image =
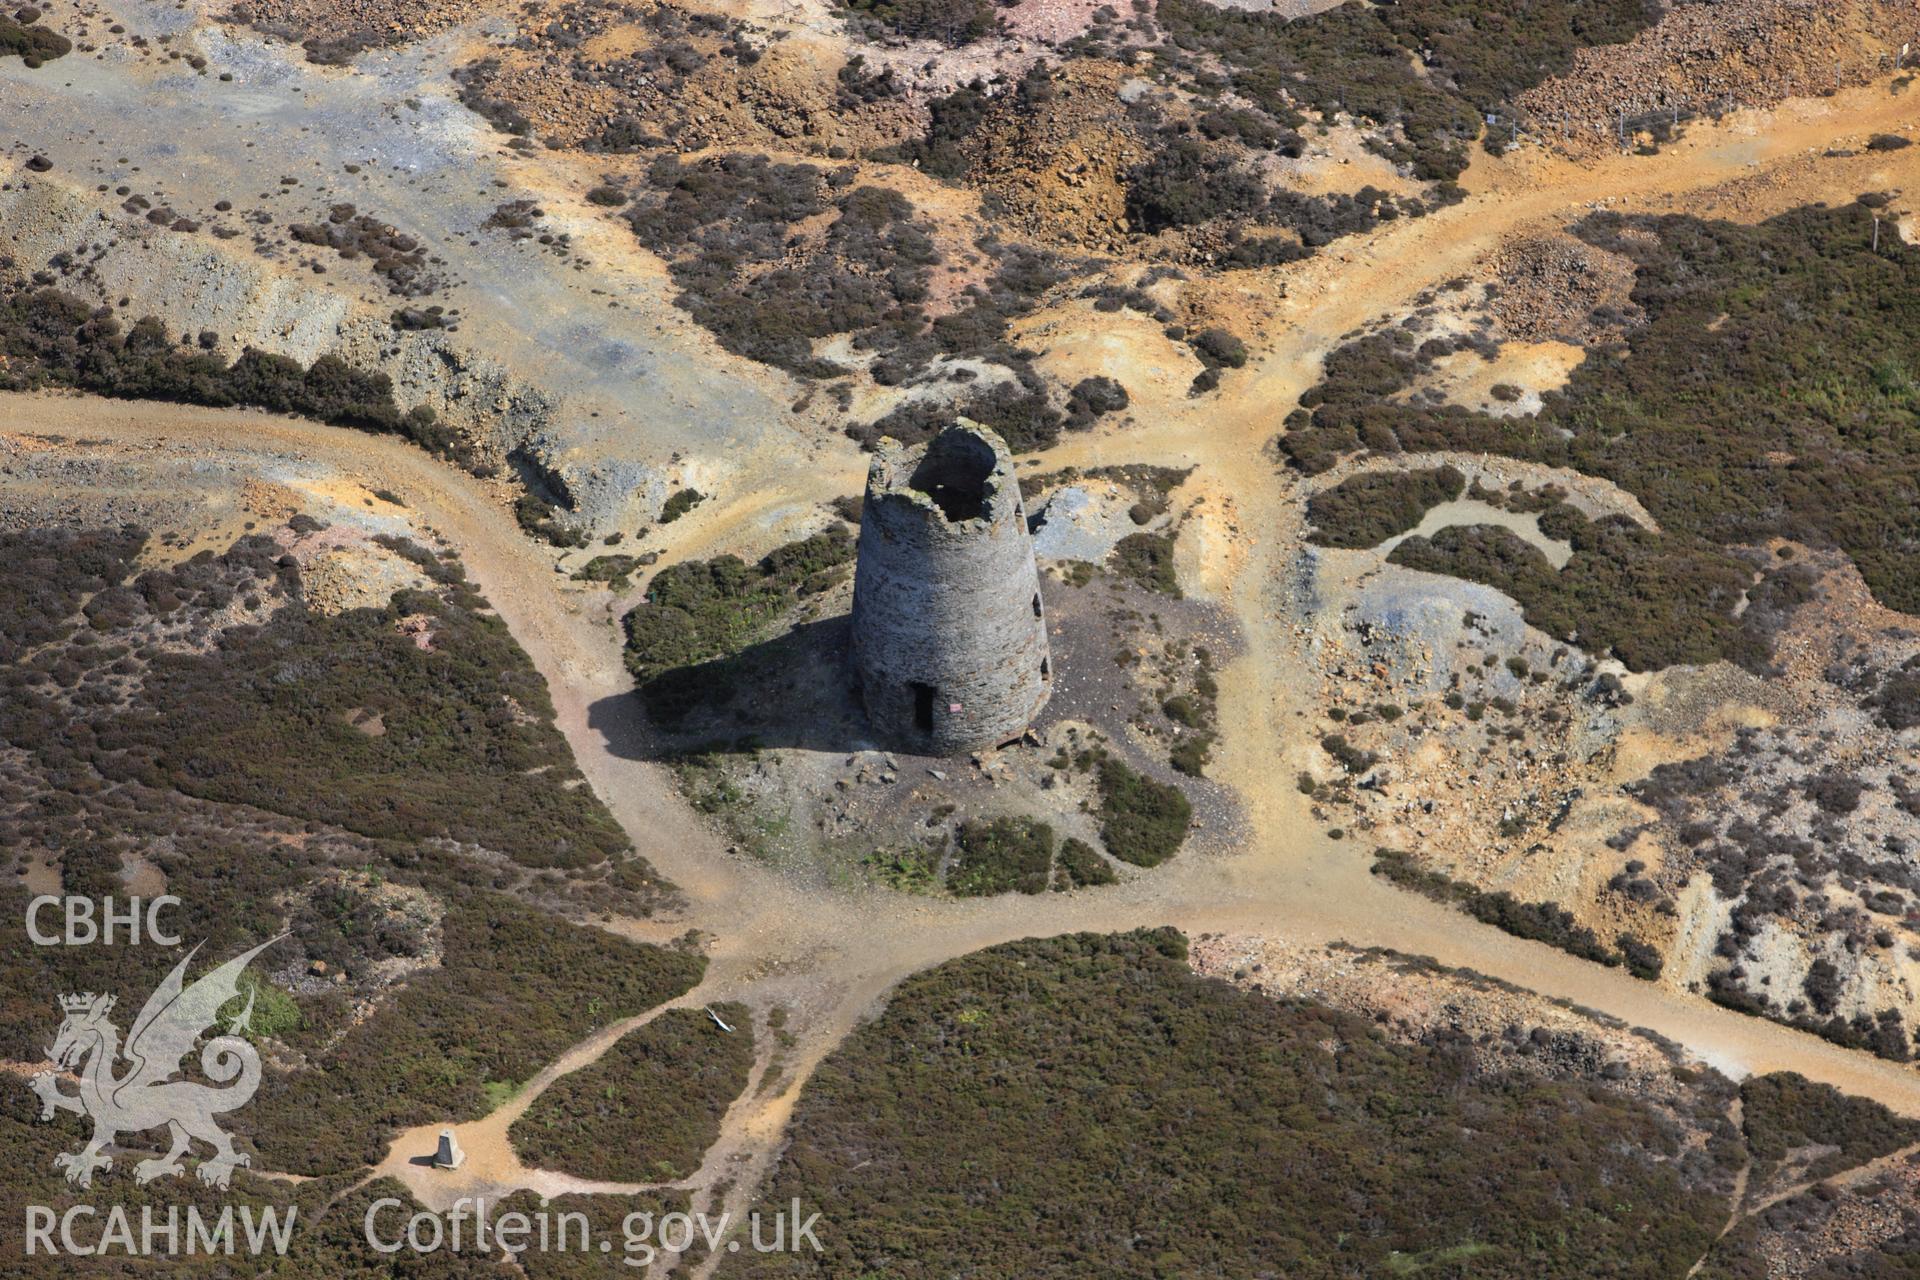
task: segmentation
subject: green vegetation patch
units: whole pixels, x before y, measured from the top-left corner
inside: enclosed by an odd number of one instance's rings
[[[1057,843],[1054,830],[1047,823],[1027,817],[1003,816],[987,819],[969,819],[960,823],[952,835],[953,856],[948,859],[949,836],[943,831],[934,838],[901,848],[876,850],[860,864],[870,880],[901,892],[931,894],[945,891],[961,898],[1014,892],[1034,895],[1049,889],[1061,892],[1116,883],[1119,875],[1095,847],[1073,836]],[[929,827],[945,820],[953,806],[942,806],[928,819]]]
[[[764,635],[801,597],[819,593],[837,582],[854,555],[854,541],[844,526],[836,525],[806,539],[780,547],[751,566],[731,554],[707,560],[683,562],[660,571],[649,583],[645,604],[625,615],[626,665],[637,677],[647,681],[669,670],[731,654]]]
[[[1118,875],[1093,847],[1078,838],[1070,837],[1060,845],[1052,888],[1056,890],[1098,886],[1117,882]]]
[[[37,68],[70,52],[73,46],[65,36],[37,22],[38,11],[27,7],[19,12],[34,15],[26,20],[0,15],[0,57],[19,56],[28,68]]]
[[[397,591],[386,606],[325,615],[306,606],[293,562],[273,539],[250,535],[219,556],[208,551],[181,565],[135,571],[145,535],[133,530],[117,536],[26,534],[0,536],[1,598],[19,610],[12,626],[19,644],[0,644],[0,662],[21,662],[28,646],[61,643],[1,683],[6,741],[62,766],[81,759],[112,780],[299,817],[385,841],[443,839],[483,845],[530,867],[584,869],[631,852],[624,834],[582,779],[557,728],[544,680],[455,564],[401,539],[385,544],[434,580],[435,589]],[[200,629],[208,643],[128,651],[158,629]],[[263,623],[227,626],[228,608],[280,601]],[[99,692],[137,670],[141,692],[126,707]],[[384,727],[375,735],[360,727],[376,717]]]
[[[686,514],[701,502],[708,496],[695,489],[687,488],[678,491],[668,497],[663,505],[659,519],[662,524],[672,523]]]
[[[1175,536],[1171,534],[1141,532],[1125,536],[1117,543],[1112,554],[1112,567],[1116,573],[1137,583],[1147,590],[1177,598],[1182,595],[1176,576],[1173,558]]]
[[[313,1056],[307,1069],[268,1076],[243,1122],[273,1169],[320,1174],[380,1159],[391,1130],[437,1119],[471,1120],[493,1109],[487,1085],[519,1085],[599,1026],[639,1014],[694,987],[706,967],[702,957],[640,944],[523,907],[500,895],[479,894],[450,911],[443,923],[443,963],[411,978],[362,1023],[350,1024],[351,1010],[325,1005],[291,1044]]]
[[[1168,761],[1175,771],[1190,777],[1202,777],[1218,737],[1218,688],[1211,651],[1203,646],[1192,649],[1190,663],[1178,661],[1188,653],[1182,644],[1170,656],[1175,660],[1162,667],[1171,676],[1170,693],[1162,699],[1160,710],[1174,729],[1174,738]]]
[[[931,39],[956,47],[970,43],[992,31],[995,24],[994,5],[987,0],[847,0],[846,9],[854,25],[878,35],[891,34],[912,39]]]
[[[1754,578],[1750,565],[1706,544],[1657,534],[1622,516],[1591,521],[1568,505],[1553,510],[1558,519],[1542,524],[1571,541],[1574,555],[1557,570],[1539,549],[1504,527],[1489,525],[1450,526],[1429,537],[1406,538],[1389,556],[1390,563],[1492,585],[1516,599],[1532,626],[1594,652],[1611,653],[1633,670],[1649,670],[1680,663],[1707,663],[1723,657],[1750,665],[1766,660],[1771,640],[1735,615]]]
[[[1319,545],[1349,549],[1373,548],[1390,538],[1414,529],[1432,508],[1460,497],[1465,487],[1465,476],[1451,465],[1432,469],[1372,473],[1353,476],[1308,500],[1308,516],[1315,528],[1311,539]]]
[[[148,315],[126,329],[108,307],[98,307],[52,288],[0,293],[0,390],[30,390],[53,384],[116,398],[161,400],[215,407],[245,406],[306,417],[326,423],[402,435],[467,467],[478,465],[478,457],[425,405],[403,413],[394,402],[391,379],[384,372],[359,370],[328,354],[304,367],[290,358],[248,348],[230,365],[214,354],[179,342],[157,318]]]
[[[1047,890],[1056,840],[1052,829],[1048,824],[1027,818],[1001,817],[990,820],[971,820],[961,823],[956,835],[957,855],[948,873],[948,887],[958,896],[985,896],[1013,891],[1032,895]]]
[[[1518,937],[1545,943],[1584,959],[1614,968],[1626,964],[1632,974],[1647,981],[1658,978],[1662,967],[1657,951],[1627,934],[1619,940],[1627,955],[1606,946],[1593,931],[1577,923],[1573,915],[1552,902],[1536,903],[1520,901],[1505,891],[1487,892],[1422,867],[1406,852],[1377,848],[1372,872],[1400,886],[1463,910],[1477,919]]]
[[[691,1176],[716,1138],[725,1112],[746,1086],[754,1055],[752,1013],[744,1004],[715,1005],[712,1011],[735,1030],[724,1032],[703,1009],[669,1009],[619,1040],[595,1063],[558,1079],[511,1126],[509,1136],[521,1159],[536,1167],[558,1169],[579,1177],[612,1181],[668,1181]]]
[[[497,616],[480,612],[481,599],[455,577],[442,592],[398,591],[385,608],[353,610],[331,616],[300,607],[279,610],[264,626],[228,628],[216,652],[158,653],[146,673],[144,707],[119,719],[115,727],[116,754],[106,772],[211,800],[272,808],[382,839],[444,838],[494,848],[531,867],[585,868],[629,852],[624,833],[582,780],[557,729],[545,684]],[[178,594],[178,576],[153,569],[129,586],[92,602],[96,625]],[[278,557],[278,546],[259,538],[231,555]],[[370,735],[354,725],[355,713],[379,715],[385,731]]]
[[[645,562],[643,557],[630,554],[604,554],[595,556],[571,575],[577,581],[604,583],[616,590],[623,591],[631,586],[631,573]]]
[[[1396,1256],[1434,1259],[1429,1273],[1513,1278],[1676,1277],[1704,1253],[1725,1220],[1725,1170],[1684,1139],[1672,1113],[1591,1084],[1484,1072],[1469,1043],[1395,1044],[1362,1017],[1297,1001],[1267,999],[1191,973],[1176,931],[1019,941],[961,958],[905,980],[878,1019],[857,1029],[806,1085],[766,1200],[821,1212],[823,1254],[739,1255],[723,1264],[724,1277],[1015,1275],[1040,1279],[1282,1275],[1294,1280],[1391,1274]],[[1463,1249],[1474,1255],[1460,1272],[1437,1260]],[[1711,1102],[1702,1101],[1700,1124],[1718,1125]]]
[[[1211,757],[1211,751],[1215,736],[1211,731],[1201,731],[1178,738],[1169,754],[1169,764],[1178,772],[1191,777],[1202,777]]]
[[[1882,603],[1907,613],[1920,611],[1920,435],[1911,430],[1920,395],[1908,354],[1920,343],[1920,251],[1887,234],[1873,248],[1873,208],[1858,204],[1798,209],[1753,226],[1681,216],[1647,217],[1595,214],[1577,228],[1582,239],[1635,261],[1633,299],[1647,320],[1629,332],[1625,351],[1593,353],[1530,417],[1500,418],[1458,408],[1389,401],[1412,377],[1415,361],[1383,349],[1384,336],[1363,339],[1328,358],[1326,382],[1308,394],[1280,446],[1296,465],[1314,472],[1360,447],[1384,453],[1463,449],[1509,455],[1607,478],[1639,498],[1663,530],[1658,536],[1619,520],[1559,519],[1576,546],[1574,561],[1551,577],[1499,535],[1462,531],[1395,554],[1415,562],[1508,584],[1549,632],[1579,631],[1591,651],[1611,647],[1637,668],[1740,654],[1749,643],[1730,615],[1751,572],[1722,549],[1781,537],[1846,551]]]
[[[938,845],[916,844],[890,849],[876,849],[862,860],[861,869],[875,883],[902,893],[933,894],[942,884],[940,873],[945,844],[944,837]]]
[[[1417,178],[1451,180],[1466,168],[1465,145],[1481,135],[1482,121],[1523,91],[1569,69],[1579,48],[1627,41],[1658,18],[1660,9],[1644,0],[1421,0],[1376,6],[1352,0],[1326,12],[1291,20],[1278,14],[1223,8],[1198,0],[1162,0],[1154,13],[1184,61],[1203,73],[1205,56],[1218,60],[1232,89],[1284,127],[1301,126],[1310,110],[1328,117],[1341,111],[1402,132],[1405,146],[1381,145],[1390,159],[1411,164]]]
[[[1764,1185],[1766,1167],[1776,1166],[1796,1149],[1834,1147],[1796,1178],[1800,1181],[1813,1181],[1920,1142],[1920,1122],[1900,1117],[1872,1100],[1845,1095],[1828,1085],[1813,1082],[1791,1071],[1748,1078],[1741,1086],[1742,1126],[1753,1157],[1763,1168],[1753,1185]]]
[[[1192,821],[1191,803],[1178,787],[1146,777],[1109,755],[1098,762],[1096,779],[1100,800],[1098,815],[1102,823],[1101,838],[1111,856],[1142,868],[1155,866],[1172,857],[1183,843]]]
[[[406,542],[389,544],[434,580],[434,589],[398,593],[393,605],[322,616],[304,603],[296,564],[272,538],[254,537],[166,568],[136,569],[147,536],[135,528],[112,533],[28,532],[0,536],[0,846],[51,857],[66,893],[96,898],[125,894],[124,871],[136,859],[152,864],[181,903],[176,927],[212,961],[290,930],[244,982],[256,992],[254,1030],[282,1044],[260,1094],[237,1120],[269,1167],[320,1174],[380,1159],[394,1127],[483,1114],[493,1091],[514,1087],[605,1020],[638,1013],[692,987],[705,962],[574,924],[543,908],[552,902],[644,913],[665,891],[574,771],[537,672],[453,566]],[[31,1062],[46,1045],[49,990],[151,991],[177,956],[155,947],[33,948],[11,947],[0,1007],[0,1052]],[[0,884],[0,914],[24,920],[25,885]],[[286,989],[282,970],[318,974],[343,980]],[[402,961],[390,986],[370,982],[387,960]],[[265,619],[235,625],[235,610]]]

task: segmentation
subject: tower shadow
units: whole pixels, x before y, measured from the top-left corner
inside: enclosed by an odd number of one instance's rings
[[[848,651],[850,620],[848,615],[807,623],[727,657],[670,670],[640,682],[632,692],[599,699],[588,708],[588,723],[620,758],[655,761],[719,746],[789,747],[833,753],[883,748],[857,699]]]

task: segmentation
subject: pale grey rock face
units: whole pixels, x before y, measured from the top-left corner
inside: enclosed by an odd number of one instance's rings
[[[861,520],[852,621],[854,669],[874,729],[901,747],[931,754],[958,754],[1003,743],[1022,734],[1047,701],[1052,685],[1046,625],[1024,505],[1005,443],[989,429],[964,421],[917,448],[883,442],[870,468]]]
[[[1097,565],[1104,563],[1121,539],[1143,530],[1130,516],[1130,509],[1139,500],[1132,492],[1116,484],[1068,485],[1055,489],[1032,515],[1035,555],[1043,561],[1085,561]]]

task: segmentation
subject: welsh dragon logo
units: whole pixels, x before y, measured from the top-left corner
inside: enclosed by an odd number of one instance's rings
[[[189,985],[183,980],[196,945],[151,995],[132,1025],[124,1046],[109,1016],[116,1002],[112,995],[67,995],[60,1002],[65,1017],[48,1055],[50,1066],[28,1082],[42,1102],[42,1122],[65,1110],[91,1117],[95,1127],[90,1139],[80,1151],[57,1155],[54,1164],[75,1187],[90,1187],[94,1172],[111,1170],[113,1161],[105,1151],[120,1135],[167,1127],[172,1145],[163,1157],[139,1161],[134,1170],[139,1184],[184,1172],[183,1160],[195,1139],[214,1148],[215,1154],[196,1169],[200,1181],[224,1190],[235,1167],[251,1164],[213,1120],[250,1102],[260,1083],[261,1065],[257,1050],[242,1035],[248,1028],[254,1000],[250,990],[244,1009],[200,1048],[200,1068],[211,1084],[176,1078],[188,1053],[217,1020],[220,1009],[239,995],[238,979],[249,963],[278,937],[234,958]],[[62,1092],[60,1071],[78,1074],[79,1093]]]

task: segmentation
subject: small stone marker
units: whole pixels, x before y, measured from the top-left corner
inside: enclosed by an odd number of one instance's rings
[[[451,1170],[456,1169],[464,1162],[465,1154],[458,1144],[452,1129],[443,1129],[439,1134],[438,1146],[432,1162],[434,1167]]]

